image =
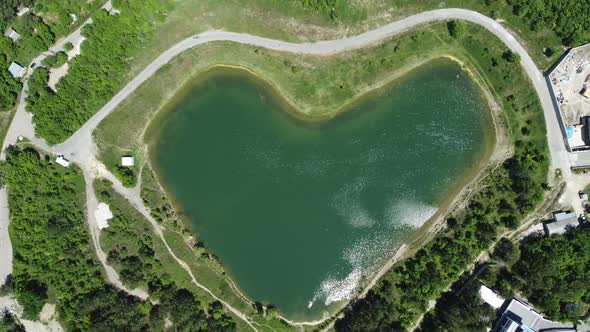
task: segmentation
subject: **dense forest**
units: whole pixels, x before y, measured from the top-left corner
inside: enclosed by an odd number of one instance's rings
[[[166,275],[154,274],[149,279],[149,294],[160,301],[157,305],[130,296],[105,283],[100,265],[94,255],[84,220],[84,182],[82,176],[73,168],[64,168],[51,162],[50,158],[30,148],[24,149],[12,148],[0,168],[8,188],[11,219],[9,230],[14,251],[13,276],[9,288],[24,309],[23,318],[36,320],[45,302],[57,303],[59,318],[67,330],[125,331],[162,330],[166,319],[170,320],[178,330],[205,331],[231,331],[235,324],[223,311],[221,304],[213,302],[204,307],[194,294],[187,289],[179,288]],[[130,271],[131,276],[136,272]]]
[[[5,0],[0,2],[0,33],[0,71],[0,111],[6,111],[12,109],[15,104],[17,96],[22,87],[19,81],[11,76],[7,69],[10,63],[14,61],[26,68],[33,58],[49,48],[57,39],[75,28],[95,10],[101,6],[104,1],[68,0]],[[3,34],[9,28],[13,29],[21,36],[15,43]],[[30,11],[20,17],[16,16],[18,8],[29,7]],[[70,14],[76,15],[76,22]]]
[[[0,2],[0,17],[2,22],[7,22],[16,17],[17,13],[19,7],[23,6],[24,7],[30,7],[34,4],[34,0],[4,0]]]
[[[148,40],[153,32],[155,22],[164,18],[164,9],[158,0],[116,2],[119,14],[111,15],[105,11],[98,11],[93,17],[93,23],[83,28],[83,35],[89,38],[84,42],[82,54],[70,61],[68,73],[56,86],[59,93],[55,93],[47,88],[48,75],[46,71],[36,70],[30,79],[36,83],[31,85],[27,109],[35,115],[34,120],[37,134],[45,138],[50,143],[57,143],[67,138],[85,122],[120,89],[126,69],[134,55]]]
[[[521,293],[540,310],[550,318],[562,321],[575,321],[589,315],[590,301],[590,283],[588,279],[590,268],[590,228],[582,228],[565,235],[544,237],[525,242],[520,246],[521,255],[518,263],[514,264],[513,273],[510,284]]]
[[[465,277],[454,283],[450,290],[442,294],[438,300],[434,308],[429,311],[424,317],[422,322],[417,331],[422,332],[452,331],[455,332],[486,332],[491,327],[496,317],[496,312],[492,307],[482,301],[478,293],[480,285],[476,280]]]
[[[512,5],[514,14],[525,18],[530,24],[531,29],[535,31],[543,29],[554,31],[561,37],[565,45],[574,46],[581,44],[590,42],[590,1],[568,0],[507,0],[508,4]]]
[[[436,306],[426,314],[418,331],[464,331],[483,332],[490,328],[498,316],[490,306],[482,302],[477,293],[481,282],[495,291],[509,301],[516,293],[525,298],[547,318],[558,321],[575,322],[586,319],[590,316],[590,285],[587,280],[590,263],[590,227],[581,227],[566,234],[547,237],[535,237],[522,240],[520,244],[516,244],[504,238],[496,245],[490,260],[486,262],[481,274],[463,277],[438,299]]]

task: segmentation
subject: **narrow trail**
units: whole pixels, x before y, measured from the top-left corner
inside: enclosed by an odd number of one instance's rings
[[[123,284],[117,272],[107,262],[107,257],[102,248],[100,242],[100,230],[95,215],[99,203],[94,190],[93,185],[94,177],[84,168],[84,179],[86,183],[85,189],[86,197],[86,203],[87,225],[96,254],[97,257],[104,269],[108,280],[115,287],[122,290],[131,295],[135,296],[144,300],[148,300],[148,295],[146,291],[140,288],[131,290],[127,289]]]
[[[96,173],[86,179],[88,185],[92,191],[92,182],[96,177],[105,178],[113,183],[113,188],[126,199],[146,219],[150,222],[154,231],[163,243],[170,254],[179,265],[187,272],[191,279],[192,283],[210,295],[211,297],[220,302],[231,312],[238,317],[246,322],[254,331],[258,331],[249,317],[233,307],[222,299],[216,296],[213,292],[203,285],[198,282],[188,264],[177,257],[169,246],[162,231],[161,227],[151,215],[149,210],[144,204],[138,192],[135,188],[127,188],[122,185],[120,181],[105,168],[103,164],[96,160],[88,163],[96,167]]]
[[[163,66],[179,54],[196,46],[215,41],[228,41],[261,47],[277,51],[324,56],[360,48],[374,44],[420,25],[444,20],[455,19],[463,20],[482,26],[501,40],[507,47],[520,56],[522,68],[529,78],[539,97],[544,112],[551,160],[550,175],[557,169],[561,169],[563,180],[569,184],[568,197],[574,192],[572,176],[569,165],[569,157],[563,140],[547,83],[531,58],[515,36],[498,22],[486,16],[470,10],[450,8],[428,11],[414,15],[355,36],[340,39],[310,43],[291,43],[247,34],[214,30],[205,32],[185,39],[166,50],[135,77],[68,139],[59,145],[49,146],[43,139],[35,138],[31,115],[25,111],[28,86],[28,76],[24,78],[22,91],[14,119],[9,128],[0,156],[3,157],[5,148],[17,142],[19,136],[25,136],[37,147],[56,154],[62,154],[81,166],[87,183],[89,226],[92,230],[93,207],[96,199],[92,189],[92,181],[98,177],[105,177],[113,182],[115,190],[121,194],[150,222],[172,256],[189,274],[193,283],[219,301],[230,311],[246,322],[253,330],[258,331],[250,318],[216,296],[207,288],[199,283],[186,263],[177,258],[166,242],[160,227],[151,216],[142,201],[138,191],[125,188],[96,158],[97,154],[92,138],[92,133],[98,124],[113,111],[126,98]],[[326,319],[304,322],[294,322],[281,317],[286,322],[296,327],[319,325]],[[97,233],[92,234],[97,254],[100,258],[101,251]],[[39,62],[47,55],[47,51],[33,61]],[[74,34],[62,39],[59,43],[65,44]],[[103,264],[109,276],[108,264]],[[92,23],[91,18],[81,26]],[[116,283],[115,273],[110,275]],[[383,269],[383,274],[388,270],[389,266]],[[62,47],[57,44],[53,47]]]

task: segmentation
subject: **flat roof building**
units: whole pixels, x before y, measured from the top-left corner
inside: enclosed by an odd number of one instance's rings
[[[572,332],[576,332],[577,331],[572,324],[566,324],[558,322],[554,322],[544,318],[541,314],[537,312],[530,306],[516,299],[512,299],[505,310],[498,322],[492,330],[492,332],[536,332],[549,331]]]
[[[561,234],[565,233],[568,229],[573,228],[578,226],[578,220],[577,215],[573,212],[568,213],[562,212],[554,212],[553,215],[553,221],[551,222],[544,223],[544,229],[547,236],[555,234]]]
[[[134,158],[131,156],[123,156],[121,159],[121,165],[125,167],[130,167],[134,166]]]
[[[20,36],[14,29],[10,28],[8,28],[4,35],[9,38],[14,42],[16,42],[20,37]]]
[[[56,163],[64,167],[70,167],[71,162],[63,156],[61,155],[56,158]]]
[[[19,78],[23,77],[26,70],[24,67],[15,62],[12,62],[9,67],[8,70],[11,74],[12,76],[16,78]]]
[[[30,8],[28,7],[23,7],[19,9],[17,13],[17,16],[20,17],[29,12],[30,10]]]

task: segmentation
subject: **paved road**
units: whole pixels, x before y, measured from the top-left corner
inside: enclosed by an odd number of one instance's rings
[[[425,12],[388,24],[380,28],[347,38],[309,43],[292,43],[245,34],[221,31],[208,31],[181,41],[164,52],[133,79],[102,108],[68,139],[61,144],[51,147],[42,140],[34,137],[30,117],[25,111],[26,84],[15,118],[9,129],[4,145],[13,144],[20,135],[30,139],[39,147],[58,154],[63,154],[80,165],[87,172],[97,165],[96,157],[96,149],[92,141],[92,133],[98,124],[116,108],[118,104],[131,94],[160,68],[176,56],[186,50],[205,43],[217,41],[230,41],[262,47],[274,50],[301,54],[328,55],[371,45],[419,25],[442,20],[457,19],[468,21],[484,27],[500,39],[509,49],[520,55],[522,67],[530,79],[539,96],[545,117],[551,160],[550,172],[551,176],[557,168],[562,170],[563,178],[568,184],[573,182],[569,165],[568,154],[564,143],[548,87],[542,74],[524,48],[510,32],[495,20],[473,11],[461,9],[441,9]],[[151,222],[151,219],[145,207],[135,195],[128,192],[122,192]],[[301,325],[314,325],[319,322],[302,322]],[[566,197],[571,198],[575,190],[570,189]],[[228,307],[241,317],[235,309]],[[118,191],[123,191],[122,186]]]
[[[571,179],[568,155],[561,133],[549,90],[544,77],[524,48],[512,34],[499,23],[492,19],[476,12],[462,9],[441,9],[421,13],[389,24],[377,29],[355,36],[336,40],[295,44],[246,34],[221,31],[210,31],[185,39],[164,52],[150,64],[118,93],[81,128],[71,137],[63,143],[55,147],[56,151],[66,154],[87,151],[92,132],[100,122],[114,110],[118,104],[134,91],[160,68],[176,56],[186,50],[205,43],[216,41],[231,41],[258,46],[274,50],[305,54],[328,55],[370,45],[419,25],[435,21],[451,19],[460,19],[481,25],[499,38],[514,52],[520,55],[522,65],[539,96],[545,116],[549,146],[551,157],[551,174],[558,168],[562,170],[565,182]]]
[[[73,135],[63,143],[54,147],[54,151],[65,154],[75,155],[88,150],[92,132],[101,121],[116,108],[118,104],[134,91],[160,68],[176,56],[186,50],[205,43],[216,41],[232,41],[244,44],[248,44],[275,50],[303,54],[328,55],[362,47],[373,44],[419,25],[431,22],[450,19],[460,19],[480,25],[494,34],[514,52],[520,55],[522,65],[539,96],[544,113],[547,127],[549,147],[551,154],[551,171],[560,168],[564,173],[564,178],[569,180],[569,162],[567,150],[561,136],[561,132],[546,82],[542,74],[526,51],[513,34],[493,19],[473,11],[462,9],[440,9],[425,12],[391,23],[377,29],[348,38],[310,43],[292,43],[245,34],[221,31],[208,31],[181,41],[164,52],[144,69]],[[15,122],[11,127],[5,145],[13,143],[16,137],[21,135],[32,138],[31,131],[32,126],[25,123]],[[19,114],[24,112],[24,107],[20,107],[14,119],[30,120],[30,116]],[[49,148],[42,140],[37,139],[33,140],[41,147]]]

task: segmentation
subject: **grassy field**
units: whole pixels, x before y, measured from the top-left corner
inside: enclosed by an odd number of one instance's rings
[[[250,0],[246,3],[235,0],[212,1],[208,0],[181,0],[176,2],[168,14],[166,21],[157,27],[158,32],[150,43],[136,59],[129,73],[129,79],[163,51],[181,40],[197,33],[211,29],[251,33],[262,36],[292,41],[307,41],[333,39],[352,35],[378,27],[401,18],[427,10],[443,8],[462,8],[471,9],[499,20],[517,35],[541,69],[548,69],[560,54],[563,46],[560,40],[552,30],[532,31],[526,19],[514,15],[511,8],[502,1],[489,1],[489,6],[480,0],[450,0],[443,2],[436,0],[413,1],[405,0],[385,0],[371,1],[365,0],[350,2],[347,12],[334,20],[326,13],[303,7],[299,0]],[[556,52],[550,58],[542,54],[544,47],[550,47]]]
[[[449,37],[445,23],[437,23],[396,37],[377,46],[326,57],[287,54],[228,42],[220,42],[203,45],[185,52],[177,57],[120,104],[117,110],[101,123],[94,134],[103,160],[111,168],[124,153],[141,154],[144,150],[142,136],[149,120],[179,91],[184,84],[212,66],[219,64],[242,67],[267,80],[294,108],[308,116],[317,117],[327,116],[344,107],[370,90],[380,87],[425,61],[444,55],[450,55],[475,67],[476,73],[498,101],[507,98],[514,104],[531,104],[524,100],[515,100],[509,95],[522,95],[529,99],[534,98],[534,91],[528,86],[525,78],[519,77],[516,83],[511,72],[519,65],[507,62],[500,57],[505,48],[496,39],[484,30],[474,25],[467,25],[469,31],[460,41]],[[502,91],[507,95],[500,95],[495,91]],[[539,124],[531,121],[532,127]]]
[[[103,161],[110,167],[126,152],[140,153],[140,160],[147,160],[143,135],[148,124],[158,111],[166,107],[167,102],[184,87],[189,87],[188,82],[212,66],[219,64],[243,67],[263,78],[300,111],[310,116],[324,116],[332,114],[368,91],[380,87],[426,61],[443,56],[450,56],[465,64],[477,80],[503,110],[500,123],[512,133],[512,139],[537,142],[539,147],[545,146],[543,115],[534,92],[518,64],[508,62],[500,57],[506,49],[496,38],[485,30],[475,25],[466,25],[467,31],[462,37],[455,39],[450,36],[445,23],[437,23],[401,35],[370,48],[348,52],[331,57],[303,56],[265,50],[227,42],[207,44],[185,52],[164,67],[119,106],[117,110],[104,120],[94,133]],[[219,285],[217,289],[221,294],[230,294],[223,282],[223,274],[219,275],[220,267],[212,268],[195,259],[199,254],[185,244],[183,238],[190,236],[186,230],[180,233],[166,233],[168,242],[204,281]],[[142,195],[152,210],[156,210],[162,221],[178,220],[155,179],[144,169]],[[526,127],[532,133],[523,137],[522,130]]]

